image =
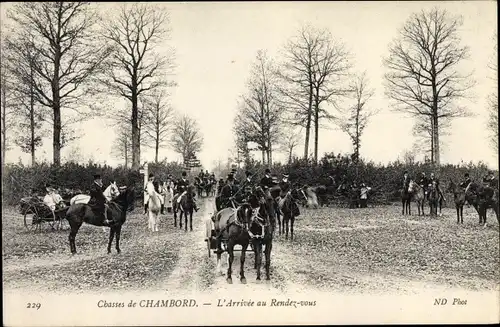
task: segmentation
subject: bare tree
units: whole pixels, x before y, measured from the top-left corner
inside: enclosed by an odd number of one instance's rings
[[[9,70],[14,83],[12,85],[15,101],[13,101],[17,123],[17,136],[15,142],[23,152],[30,153],[32,166],[36,161],[36,149],[42,145],[43,138],[47,132],[43,129],[45,118],[48,113],[36,100],[35,86],[38,82],[38,77],[34,68],[39,58],[33,46],[33,42],[26,37],[30,36],[20,36],[13,40],[8,38],[5,43],[5,50],[7,50],[7,54],[4,58]]]
[[[492,92],[488,98],[488,114],[487,127],[490,133],[490,140],[493,147],[496,153],[498,153],[498,139],[499,135],[498,130],[498,65],[497,42],[497,35],[495,32],[494,39],[495,42],[493,55],[491,60],[488,66],[492,74],[492,78],[495,83],[495,91]]]
[[[13,125],[13,93],[11,90],[12,77],[7,69],[6,52],[3,48],[0,52],[0,89],[1,127],[1,154],[2,176],[5,163],[6,152],[11,148],[10,139],[11,130]],[[2,35],[2,44],[4,41]]]
[[[199,130],[197,122],[193,119],[186,115],[184,115],[178,118],[172,130],[171,142],[171,146],[174,151],[182,155],[184,162],[201,150],[203,143],[203,138]]]
[[[124,160],[124,167],[128,168],[131,161],[132,154],[131,147],[131,142],[132,140],[130,130],[131,130],[131,126],[126,120],[124,124],[123,122],[120,127],[117,131],[118,131],[115,139],[113,144],[112,153],[117,159]]]
[[[302,140],[301,136],[303,132],[302,129],[296,129],[291,126],[285,128],[283,135],[285,135],[280,142],[280,150],[287,154],[288,161],[289,165],[292,162],[294,150],[298,147]]]
[[[428,11],[423,11],[411,15],[400,31],[399,36],[389,47],[389,56],[383,60],[388,71],[385,75],[386,83],[386,94],[398,105],[397,109],[415,116],[427,116],[431,126],[433,138],[433,156],[434,162],[438,167],[440,163],[440,121],[466,116],[468,110],[458,105],[456,100],[467,96],[467,92],[473,84],[470,75],[459,74],[458,66],[463,60],[468,58],[469,52],[468,47],[460,45],[459,29],[462,25],[462,18],[449,15],[446,11],[435,8]]]
[[[110,92],[125,98],[130,101],[131,105],[130,119],[132,127],[132,168],[138,169],[140,165],[140,149],[141,141],[139,109],[138,103],[141,96],[145,95],[156,88],[175,84],[166,80],[167,76],[172,73],[174,67],[173,58],[173,50],[168,51],[166,55],[159,55],[155,48],[169,36],[169,14],[160,7],[147,4],[124,4],[116,18],[110,20],[104,24],[104,36],[113,46],[114,50],[109,61],[109,76],[104,82]]]
[[[282,109],[276,85],[277,81],[276,70],[272,61],[267,55],[265,51],[259,50],[252,68],[250,77],[247,83],[248,93],[242,97],[238,105],[238,112],[235,119],[234,128],[235,133],[240,140],[245,139],[247,143],[252,142],[256,144],[262,155],[262,163],[272,164],[272,159],[273,147],[277,143],[280,133],[280,126],[282,119]]]
[[[158,155],[160,147],[165,145],[170,135],[171,127],[173,124],[173,120],[172,122],[174,112],[172,107],[168,103],[168,94],[163,90],[156,90],[146,101],[145,116],[143,129],[146,136],[147,145],[155,149],[155,163],[158,163]]]
[[[78,121],[88,117],[82,109],[86,96],[94,92],[91,79],[97,74],[103,60],[107,55],[106,48],[98,45],[92,32],[98,18],[90,3],[86,2],[24,2],[15,4],[7,15],[17,24],[14,28],[22,34],[31,34],[32,46],[39,60],[34,61],[34,70],[39,78],[33,86],[39,103],[52,109],[53,123],[53,163],[59,166],[61,159],[61,135],[64,127],[61,108],[74,110],[78,116]]]
[[[311,127],[314,122],[314,159],[316,163],[318,159],[319,131],[322,119],[332,120],[334,116],[324,107],[325,102],[336,106],[336,99],[340,96],[345,95],[348,90],[344,85],[344,80],[348,73],[351,66],[349,61],[350,56],[342,42],[335,41],[329,31],[321,30],[306,26],[300,30],[297,36],[289,41],[285,47],[285,62],[280,75],[285,85],[281,88],[286,106],[291,109],[291,124],[305,127],[305,141],[304,156],[307,160],[309,149],[309,142]]]
[[[364,72],[355,76],[350,83],[351,96],[355,103],[346,109],[340,119],[336,119],[339,123],[341,130],[348,134],[351,140],[353,147],[353,160],[356,167],[356,176],[360,156],[361,138],[370,118],[379,111],[366,104],[370,100],[374,93],[373,89],[369,87],[369,82],[366,76],[366,72]]]

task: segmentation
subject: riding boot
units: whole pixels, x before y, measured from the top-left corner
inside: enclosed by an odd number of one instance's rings
[[[148,204],[147,202],[144,206],[144,214],[146,214],[148,210]]]
[[[162,205],[161,203],[161,214],[164,214],[164,208],[165,208],[163,203]]]

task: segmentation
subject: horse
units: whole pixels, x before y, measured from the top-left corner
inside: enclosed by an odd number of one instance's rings
[[[104,190],[103,194],[109,203],[109,201],[111,201],[117,197],[120,193],[119,189],[116,183],[112,183]],[[88,204],[89,200],[90,200],[91,196],[87,194],[77,194],[70,199],[70,205],[81,203],[82,204]],[[102,226],[103,232],[106,232],[106,228]]]
[[[498,213],[498,209],[499,202],[498,193],[498,189],[494,189],[493,187],[480,185],[474,182],[473,182],[466,188],[466,198],[468,202],[473,204],[477,211],[479,215],[479,225],[483,224],[486,228],[487,209],[492,208],[496,215],[497,219],[500,225],[499,211]]]
[[[229,257],[228,259],[227,282],[232,285],[232,264],[234,260],[234,246],[238,244],[242,246],[240,261],[240,279],[241,283],[246,284],[246,279],[244,273],[244,266],[246,254],[246,251],[250,242],[250,236],[248,232],[248,227],[251,223],[252,212],[252,208],[250,204],[246,203],[237,208],[231,207],[225,208],[219,211],[215,214],[213,219],[216,233],[217,261],[216,271],[221,271],[221,257],[223,252],[222,245],[223,239],[227,241],[226,250]]]
[[[454,201],[457,215],[457,224],[463,224],[463,209],[466,199],[465,194],[465,190],[461,187],[454,183],[454,181],[450,179],[448,186],[446,189],[447,192],[453,193],[454,197]]]
[[[295,218],[300,215],[300,211],[297,205],[296,201],[301,194],[299,190],[295,189],[290,189],[292,190],[288,191],[284,198],[280,199],[278,203],[279,210],[283,215],[283,229],[285,233],[285,239],[288,239],[289,226],[290,228],[290,239],[293,240]],[[290,226],[288,225],[290,221]]]
[[[405,215],[405,213],[409,215],[411,215],[411,201],[412,195],[409,191],[409,183],[407,187],[406,184],[401,191],[401,195],[402,205],[403,206],[402,211],[402,215]]]
[[[438,191],[436,182],[434,182],[429,185],[428,194],[428,200],[430,208],[430,215],[432,216],[436,216],[437,214],[437,210],[440,198],[439,192]]]
[[[203,195],[204,187],[205,185],[203,179],[202,179],[199,177],[195,177],[195,181],[194,184],[197,189],[197,193],[201,198]]]
[[[316,208],[316,210],[319,206],[315,188],[306,186],[305,187],[304,185],[303,190],[307,199],[307,202],[306,207],[312,208]]]
[[[190,230],[193,231],[192,223],[192,219],[194,208],[194,202],[193,198],[194,198],[193,185],[188,185],[186,194],[180,199],[180,203],[178,203],[178,198],[183,193],[179,193],[175,195],[172,201],[172,206],[174,217],[174,227],[177,227],[177,212],[180,211],[179,218],[179,226],[181,230],[183,226],[182,222],[182,218],[183,214],[185,219],[185,229],[187,232],[187,227],[188,219],[187,215],[189,214]]]
[[[108,215],[107,215],[113,222],[109,225],[100,217],[95,215],[90,206],[82,203],[71,204],[66,213],[66,218],[68,221],[71,229],[69,236],[70,249],[72,254],[76,254],[76,247],[75,242],[76,236],[81,226],[84,222],[95,226],[102,226],[109,227],[110,229],[109,241],[107,249],[108,254],[111,253],[111,246],[116,233],[116,250],[119,254],[121,252],[119,244],[121,229],[126,220],[126,212],[134,210],[135,192],[133,187],[126,187],[115,199],[111,201],[107,209]]]
[[[205,194],[206,192],[207,197],[212,196],[213,196],[213,185],[212,180],[208,179],[205,182],[204,188]]]
[[[154,193],[148,195],[148,228],[153,232],[158,232],[159,230],[158,226],[159,222],[158,216],[160,212],[161,208],[161,202],[159,196],[154,191]]]
[[[421,215],[425,216],[424,204],[425,202],[425,191],[419,184],[412,180],[410,180],[408,191],[411,195],[411,199],[415,201],[417,203],[418,213],[419,217]]]

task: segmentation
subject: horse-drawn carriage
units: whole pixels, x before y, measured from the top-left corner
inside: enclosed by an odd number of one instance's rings
[[[70,202],[65,200],[58,205],[54,211],[43,202],[43,198],[39,196],[31,196],[20,199],[19,212],[23,215],[25,228],[29,231],[39,231],[45,223],[50,226],[51,230],[56,230],[63,229],[63,226],[67,210]]]

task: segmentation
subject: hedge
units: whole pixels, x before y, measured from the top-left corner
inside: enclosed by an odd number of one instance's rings
[[[60,188],[75,189],[85,191],[92,183],[94,173],[100,173],[105,185],[113,178],[120,185],[125,185],[142,187],[143,177],[136,171],[120,167],[116,168],[91,163],[84,165],[69,163],[57,167],[43,163],[32,166],[25,166],[21,164],[8,164],[4,170],[2,196],[3,204],[18,204],[22,197],[32,195],[34,191],[44,193],[44,184],[49,183]],[[285,172],[289,173],[292,183],[314,185],[323,184],[330,173],[339,181],[343,179],[354,181],[356,174],[355,166],[350,156],[342,156],[338,154],[327,153],[317,165],[302,159],[295,159],[289,164],[274,164],[271,168],[273,175],[281,176]],[[421,163],[405,164],[399,161],[394,162],[384,165],[367,162],[361,160],[358,165],[358,182],[362,181],[374,188],[375,192],[391,201],[399,201],[399,197],[403,172],[408,170],[410,177],[417,178],[423,170],[428,176],[433,170],[432,165]],[[440,180],[442,189],[446,188],[450,180],[457,182],[462,180],[467,171],[473,180],[479,180],[487,173],[488,167],[482,162],[474,164],[453,165],[449,164],[441,166],[435,173]],[[168,174],[172,174],[176,178],[180,177],[183,170],[182,166],[176,163],[149,164],[149,171],[161,180],[165,180]],[[244,179],[244,170],[250,170],[256,175],[254,180],[260,180],[266,167],[259,162],[254,161],[247,163],[247,167],[237,169],[236,178],[240,180]],[[226,167],[217,178],[225,178],[230,168]],[[138,198],[142,197],[142,192],[138,192]],[[192,175],[199,173],[195,168]]]

